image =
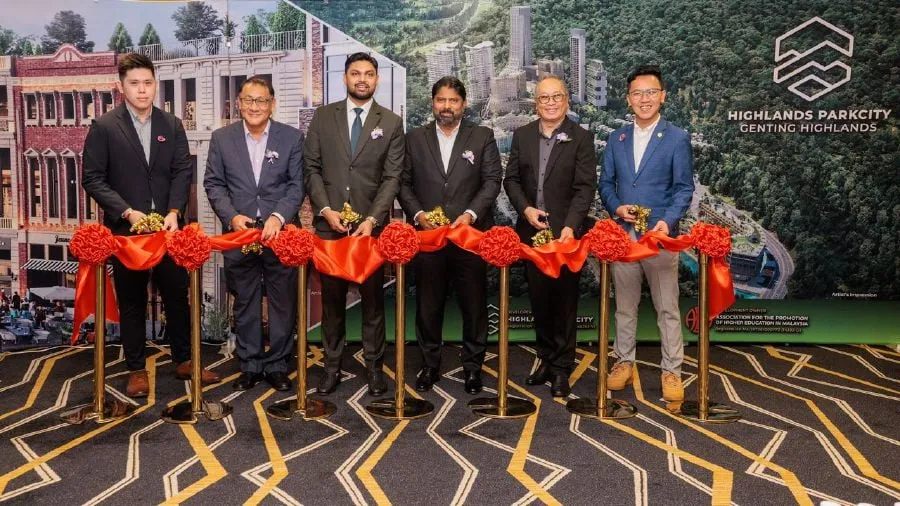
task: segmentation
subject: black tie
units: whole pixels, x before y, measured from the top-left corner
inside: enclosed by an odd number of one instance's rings
[[[356,149],[362,129],[361,113],[363,112],[363,108],[357,107],[352,110],[356,113],[356,117],[352,125],[351,131],[350,142],[350,147],[351,155],[355,154]]]

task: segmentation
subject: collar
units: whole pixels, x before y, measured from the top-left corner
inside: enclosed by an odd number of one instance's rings
[[[271,125],[271,120],[268,120],[265,128],[263,134],[264,137],[268,137]],[[242,120],[242,125],[245,135],[245,139],[248,135],[252,137],[250,132],[247,127],[246,123]]]
[[[374,102],[374,98],[370,98],[367,102],[362,105],[357,105],[348,97],[346,100],[348,114],[355,114],[355,110],[354,112],[353,109],[359,107],[363,109],[362,115],[367,115],[369,112]]]
[[[538,120],[537,125],[537,131],[539,139],[550,140],[555,139],[557,135],[561,132],[563,128],[566,123],[566,119],[562,119],[564,120],[554,129],[549,137],[544,136],[543,131],[541,127],[540,120]]]
[[[634,125],[635,135],[648,135],[652,133],[655,129],[660,121],[661,117],[659,114],[656,119],[650,126],[646,128],[640,128],[635,121]]]
[[[458,133],[462,124],[461,120],[457,125],[451,132],[450,134],[446,134],[435,121],[435,128],[439,135],[443,136],[445,138],[449,139],[455,137]]]
[[[132,121],[138,123],[143,124],[151,119],[153,110],[152,111],[153,107],[151,105],[150,113],[145,120],[141,120],[140,116],[137,113],[126,100],[124,103],[127,110]]]

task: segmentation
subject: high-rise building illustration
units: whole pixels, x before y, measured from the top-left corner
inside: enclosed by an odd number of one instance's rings
[[[469,101],[474,102],[482,102],[486,100],[490,97],[490,83],[491,79],[494,75],[493,42],[489,41],[484,41],[474,46],[463,46],[466,50],[466,63],[468,79],[467,92]]]
[[[575,28],[571,30],[570,39],[570,69],[569,84],[572,101],[576,103],[583,103],[585,99],[586,34],[585,29]]]
[[[602,60],[595,59],[591,59],[587,61],[586,70],[586,101],[590,104],[597,108],[602,108],[607,106],[607,99],[608,73],[605,68]]]
[[[509,61],[507,65],[507,69],[514,70],[522,70],[524,66],[531,65],[533,61],[532,46],[531,19],[531,6],[514,6],[510,8],[510,30]]]
[[[458,47],[458,42],[438,44],[427,56],[427,67],[428,83],[431,84],[445,76],[458,76],[460,69],[460,59]]]

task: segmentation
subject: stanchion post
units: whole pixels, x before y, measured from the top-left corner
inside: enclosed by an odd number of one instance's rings
[[[336,412],[336,406],[328,401],[317,399],[308,399],[307,394],[307,352],[308,330],[308,297],[307,293],[308,275],[308,267],[306,263],[298,267],[297,298],[297,315],[296,319],[297,335],[297,386],[295,398],[278,401],[267,408],[267,414],[273,418],[284,420],[292,420],[297,413],[299,420],[316,420],[329,417]]]

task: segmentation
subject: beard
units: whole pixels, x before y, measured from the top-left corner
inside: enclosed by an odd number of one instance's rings
[[[458,114],[454,114],[452,110],[442,110],[439,114],[435,114],[435,120],[438,125],[442,127],[452,127],[459,123],[462,117],[462,113]]]
[[[347,89],[348,95],[357,100],[362,101],[368,101],[374,94],[374,88],[370,88],[365,92],[360,92],[354,87]]]

